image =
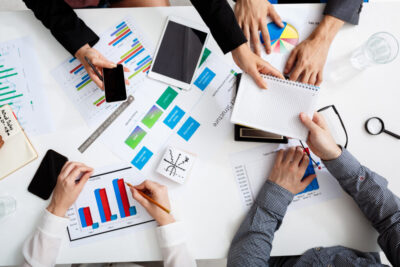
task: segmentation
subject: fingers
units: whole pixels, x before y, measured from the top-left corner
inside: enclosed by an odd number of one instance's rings
[[[281,79],[285,79],[282,73],[265,61],[263,59],[259,58],[258,65],[259,72],[277,77]]]
[[[255,53],[259,56],[261,55],[260,46],[260,42],[259,38],[258,29],[256,27],[252,27],[251,30],[251,40],[253,44],[253,46]],[[264,39],[265,41],[265,38]]]
[[[1,136],[0,137],[0,148],[3,146],[4,142]]]
[[[285,67],[284,72],[285,74],[289,74],[291,72],[295,62],[297,58],[297,51],[295,48],[291,53]]]
[[[89,171],[87,172],[82,176],[77,185],[79,186],[77,187],[83,188],[86,183],[89,179],[93,173],[93,171]]]
[[[89,167],[85,166],[75,166],[75,167],[71,172],[66,178],[66,180],[72,181],[76,182],[74,181],[83,173],[89,172],[93,171],[93,169]]]
[[[123,68],[124,72],[130,72],[130,69],[124,66]]]
[[[305,173],[306,170],[309,164],[310,159],[309,156],[305,153],[304,152],[301,160],[300,165],[299,167],[301,172],[304,173]]]
[[[95,57],[91,59],[93,65],[97,67],[104,68],[115,68],[116,66],[116,64],[108,60],[103,57]]]
[[[302,73],[303,72],[303,68],[299,67],[301,66],[296,65],[290,76],[290,80],[295,81],[297,81]]]
[[[284,27],[284,23],[283,23],[281,18],[277,12],[276,11],[275,9],[271,4],[270,13],[269,15],[273,22],[277,25],[282,28]]]
[[[259,87],[263,89],[267,89],[267,85],[265,81],[261,76],[257,69],[255,68],[251,70],[248,73],[253,79]]]
[[[307,114],[303,113],[300,114],[300,119],[304,126],[305,125],[308,129],[309,131],[314,132],[320,130],[320,127],[307,116]]]
[[[101,89],[103,89],[103,83],[95,73],[88,65],[84,65],[87,72],[94,83]]]
[[[275,165],[278,166],[282,163],[284,156],[285,151],[282,149],[280,149],[277,154],[275,162]]]
[[[145,208],[147,209],[150,203],[147,199],[142,196],[138,191],[138,189],[130,187],[131,193],[132,193],[132,197],[140,204]]]
[[[313,116],[313,117],[312,121],[317,124],[317,125],[325,130],[328,130],[328,126],[324,118],[320,113],[316,112],[315,112]]]
[[[263,19],[261,23],[261,31],[264,42],[264,46],[268,55],[269,54],[271,53],[271,45],[270,36],[267,27],[267,23],[265,19]]]
[[[316,86],[320,86],[323,80],[323,74],[324,73],[320,72],[317,74],[317,78],[315,86],[316,84]]]
[[[297,166],[299,166],[304,155],[303,149],[300,147],[296,147],[292,162],[291,164]]]
[[[305,70],[303,73],[303,74],[300,81],[303,83],[308,83],[309,80],[311,76],[311,73],[309,71]]]
[[[296,151],[296,147],[290,147],[290,148],[286,150],[286,154],[284,159],[283,162],[286,165],[288,165],[293,161],[294,155]]]
[[[313,73],[310,77],[309,81],[307,82],[312,85],[316,85],[317,79],[317,73]]]
[[[60,171],[60,176],[65,179],[71,172],[76,166],[81,166],[84,164],[77,162],[67,162],[62,169],[61,173]]]

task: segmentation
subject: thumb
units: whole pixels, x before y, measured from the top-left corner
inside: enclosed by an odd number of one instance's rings
[[[267,89],[267,85],[265,81],[261,76],[259,72],[255,69],[250,70],[248,73],[253,79],[259,87],[263,89]]]
[[[303,179],[302,182],[305,186],[305,188],[316,178],[316,174],[311,174],[313,175],[310,175]]]
[[[300,119],[304,126],[305,125],[307,127],[310,132],[314,132],[319,130],[320,128],[317,124],[312,121],[304,112],[300,113]]]
[[[149,201],[140,194],[136,188],[132,187],[130,187],[131,193],[132,193],[132,197],[140,204],[145,208],[147,209],[148,205],[149,205]]]
[[[96,66],[96,67],[109,68],[115,68],[116,66],[116,64],[106,59],[98,57],[96,57],[92,59],[92,64]]]

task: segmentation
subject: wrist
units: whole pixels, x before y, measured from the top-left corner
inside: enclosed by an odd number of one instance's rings
[[[48,207],[47,208],[48,211],[54,215],[58,216],[59,217],[65,217],[65,215],[67,211],[67,209],[61,208],[54,204],[55,203],[50,203]]]
[[[319,25],[313,32],[310,36],[309,39],[330,44],[333,40],[340,29],[343,25],[345,23],[341,20],[329,15],[325,15],[323,19]]]
[[[328,153],[322,158],[320,158],[324,161],[327,161],[334,160],[340,157],[342,153],[342,150],[340,146],[336,146],[335,149],[333,149]]]
[[[84,53],[87,50],[91,48],[89,44],[86,44],[80,48],[76,51],[75,56],[76,58],[80,58]]]
[[[245,54],[249,48],[247,44],[248,43],[244,43],[242,44],[236,48],[231,52],[233,56],[237,56]]]
[[[166,215],[161,217],[161,218],[156,219],[157,223],[161,226],[163,226],[176,222],[176,221],[172,215],[170,214],[166,214]]]

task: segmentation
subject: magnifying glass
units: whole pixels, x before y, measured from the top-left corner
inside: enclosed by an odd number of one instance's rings
[[[365,123],[365,128],[368,133],[372,135],[378,135],[382,133],[385,133],[390,135],[395,138],[400,139],[400,135],[398,135],[385,129],[383,120],[377,117],[371,117],[373,118],[369,118]]]

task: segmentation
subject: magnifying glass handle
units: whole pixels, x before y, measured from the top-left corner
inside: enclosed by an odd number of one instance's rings
[[[398,138],[396,139],[400,139],[400,135],[398,135],[394,133],[387,130],[382,131],[392,136],[393,137]]]

